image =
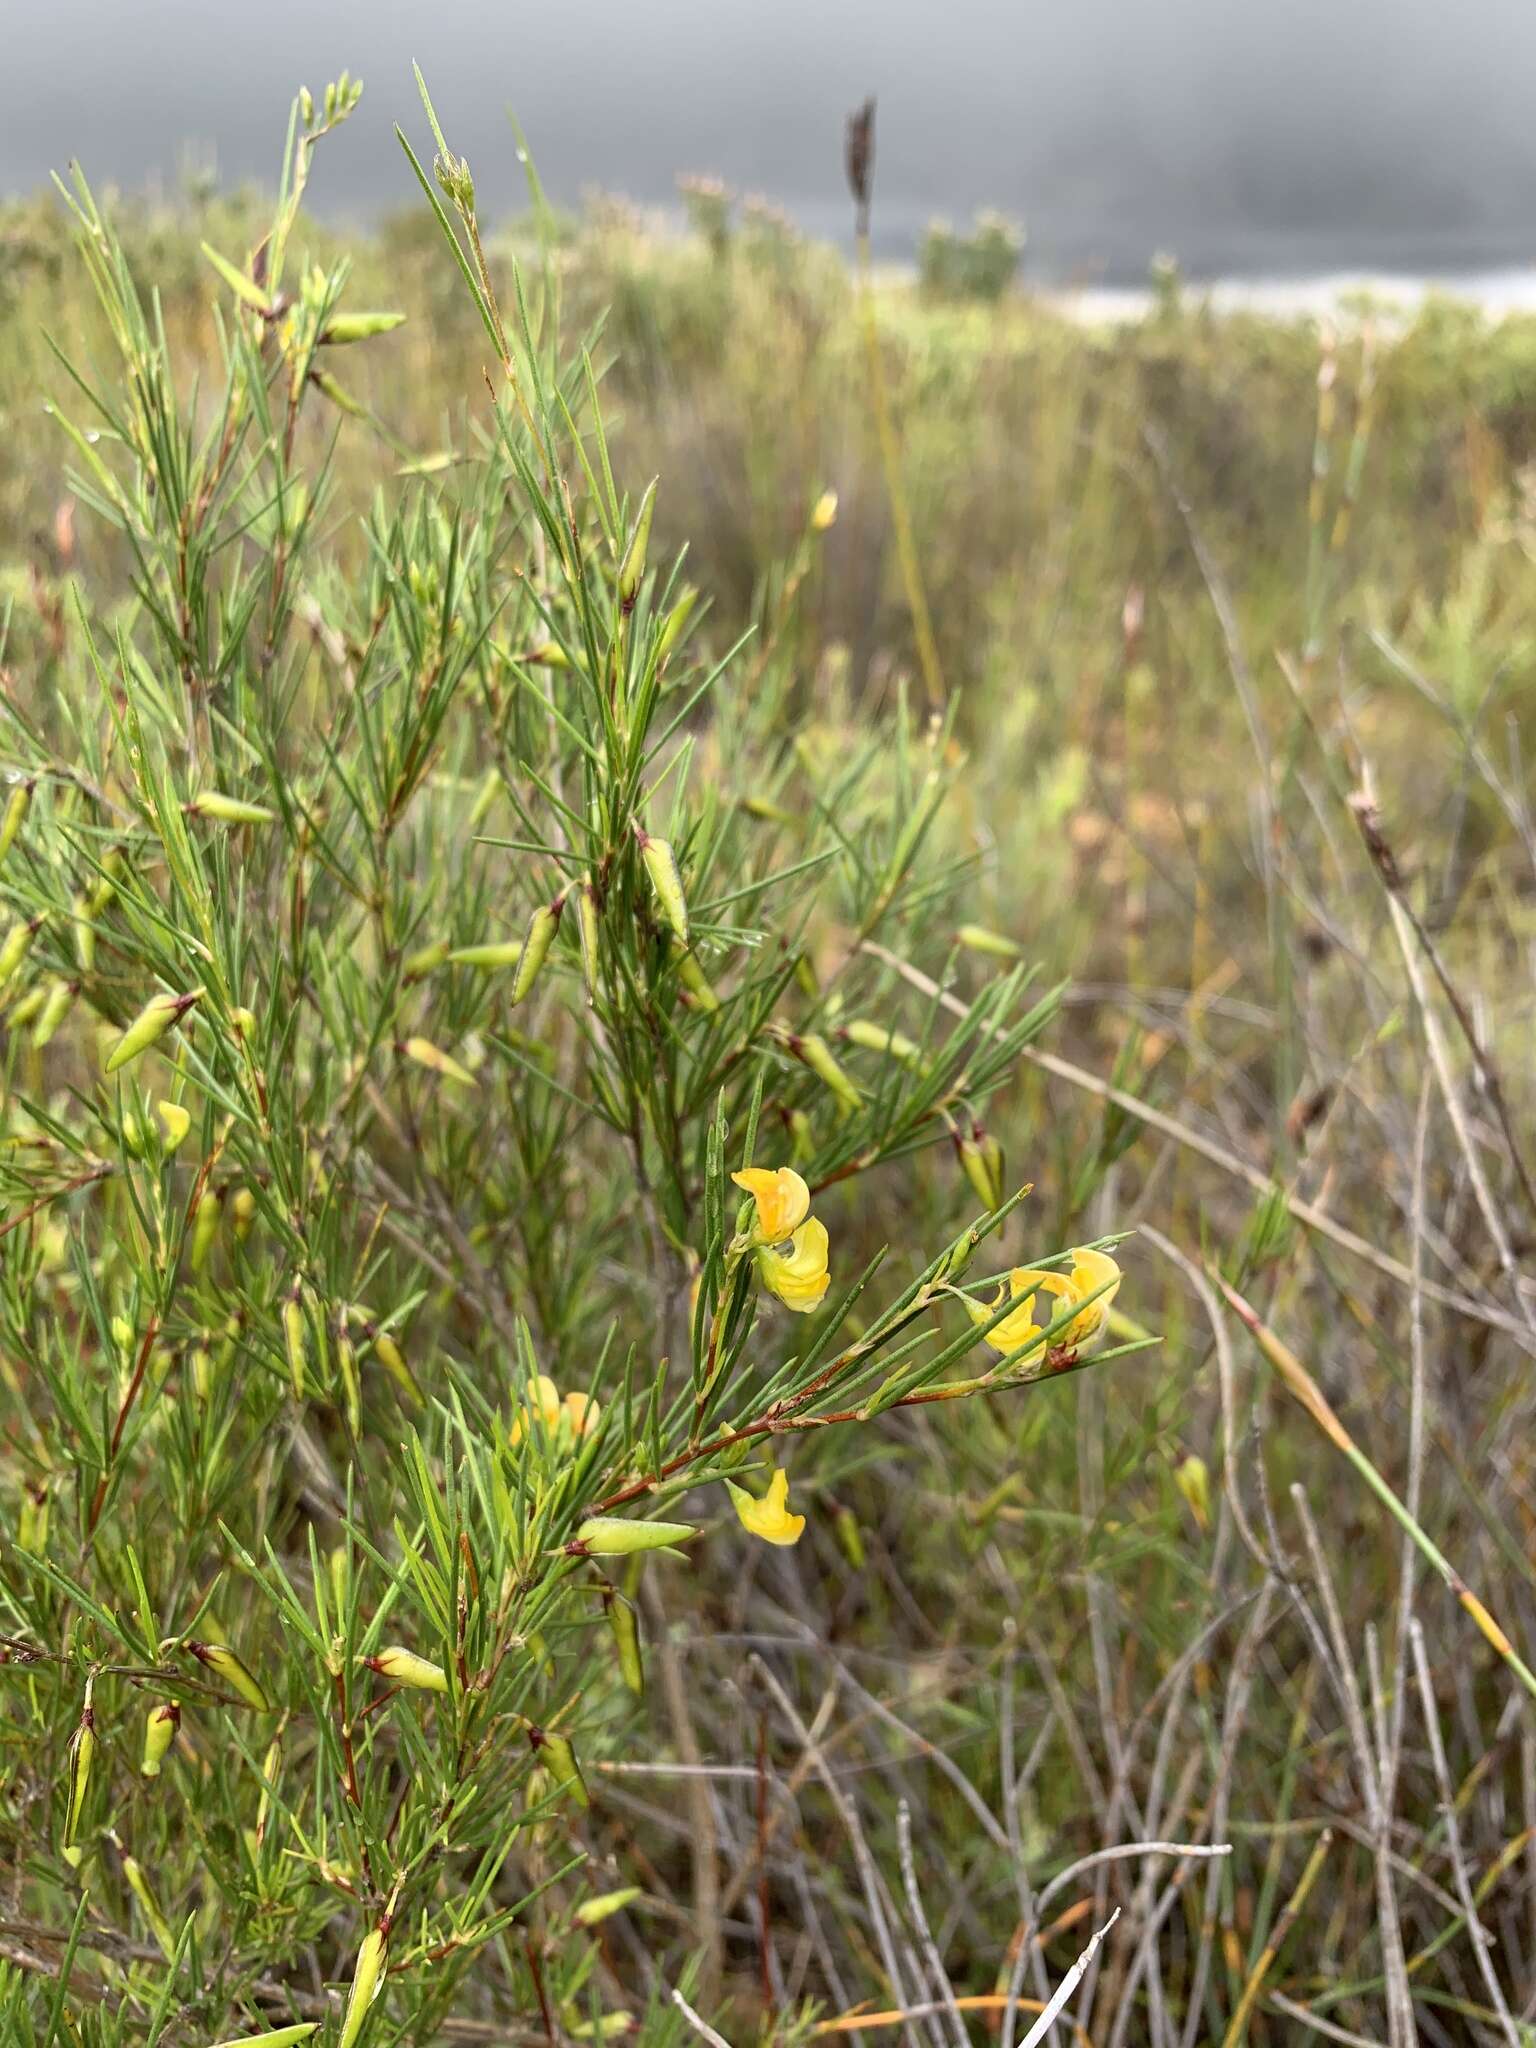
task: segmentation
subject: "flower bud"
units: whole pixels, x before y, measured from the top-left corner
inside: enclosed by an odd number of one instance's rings
[[[242,1006],[234,1009],[231,1013],[231,1021],[237,1036],[243,1041],[248,1041],[256,1030],[257,1022],[254,1012],[246,1007]]]
[[[152,998],[123,1032],[105,1063],[105,1071],[109,1073],[119,1070],[153,1044],[194,1005],[201,1000],[204,990],[200,987],[184,995],[165,993]]]
[[[636,822],[634,829],[641,856],[660,909],[679,942],[686,948],[690,937],[688,909],[676,858],[669,842],[649,836]]]
[[[618,584],[621,607],[626,614],[633,608],[644,573],[657,489],[657,480],[653,479],[644,493],[636,523],[619,567]]]
[[[629,1555],[682,1543],[692,1539],[699,1532],[694,1527],[673,1522],[635,1520],[610,1516],[596,1516],[586,1520],[579,1526],[574,1543],[566,1546],[567,1554],[596,1556]]]
[[[230,1207],[233,1231],[237,1243],[244,1242],[252,1227],[257,1213],[257,1200],[253,1191],[246,1186],[236,1189],[230,1199]]]
[[[35,780],[28,779],[13,786],[0,819],[0,862],[4,861],[14,842],[30,806]]]
[[[355,1350],[343,1318],[338,1332],[336,1352],[348,1425],[354,1438],[361,1435],[361,1389]]]
[[[188,1641],[184,1647],[245,1703],[259,1711],[271,1711],[271,1704],[261,1686],[234,1651],[225,1645]]]
[[[531,917],[510,999],[514,1006],[522,1001],[531,990],[544,964],[558,927],[565,899],[563,892],[551,902],[536,909]]]
[[[72,903],[73,932],[76,961],[83,975],[94,971],[96,953],[96,928],[87,914],[86,900],[77,894]]]
[[[191,1114],[183,1105],[168,1100],[157,1103],[157,1111],[165,1132],[163,1149],[167,1156],[174,1153],[189,1133],[191,1126]]]
[[[448,1675],[442,1667],[400,1646],[391,1646],[360,1660],[364,1665],[389,1682],[400,1687],[447,1693],[451,1690]]]
[[[141,1774],[147,1778],[157,1777],[160,1773],[163,1761],[174,1743],[181,1719],[180,1707],[175,1701],[168,1701],[151,1708],[146,1720]]]
[[[205,817],[217,822],[233,824],[260,824],[272,822],[276,815],[270,808],[247,800],[236,798],[214,790],[202,791],[182,807],[187,815]]]
[[[836,491],[828,490],[821,494],[812,510],[810,521],[811,530],[819,534],[829,530],[837,518],[838,498]]]
[[[1174,1474],[1175,1483],[1202,1533],[1208,1532],[1211,1522],[1211,1499],[1208,1469],[1203,1459],[1192,1452],[1176,1467]]]

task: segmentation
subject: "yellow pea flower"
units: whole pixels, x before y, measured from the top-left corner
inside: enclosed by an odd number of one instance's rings
[[[509,1438],[514,1445],[521,1442],[526,1429],[535,1421],[551,1434],[558,1432],[563,1423],[573,1438],[579,1439],[595,1427],[600,1417],[600,1405],[584,1392],[572,1391],[562,1398],[554,1381],[544,1373],[531,1376],[532,1406],[520,1405],[513,1418]]]
[[[1058,1335],[1057,1342],[1063,1350],[1080,1351],[1098,1343],[1107,1329],[1109,1310],[1122,1280],[1119,1266],[1108,1254],[1085,1248],[1073,1248],[1071,1274],[1013,1268],[1008,1277],[1007,1291],[1018,1306],[986,1334],[986,1342],[1006,1357],[1032,1349],[1042,1341],[1044,1329],[1034,1323],[1034,1302],[1039,1291],[1055,1296],[1068,1309],[1104,1288]],[[1006,1298],[1001,1288],[990,1306],[967,1299],[965,1304],[974,1324],[985,1324]]]
[[[791,1546],[797,1542],[805,1526],[805,1517],[790,1513],[787,1506],[788,1474],[782,1467],[773,1472],[766,1497],[760,1500],[728,1479],[726,1484],[743,1527],[750,1533],[769,1543],[780,1546]]]
[[[753,1198],[756,1206],[757,1234],[763,1244],[776,1245],[792,1237],[809,1214],[810,1192],[803,1178],[791,1167],[768,1169],[751,1167],[732,1174],[732,1180]]]
[[[828,1233],[819,1219],[811,1217],[792,1232],[790,1252],[785,1253],[765,1247],[758,1251],[759,1271],[764,1284],[794,1313],[809,1313],[821,1304],[829,1286],[828,1251]]]
[[[965,1305],[973,1323],[979,1326],[987,1323],[1009,1297],[1017,1304],[1008,1315],[986,1332],[985,1342],[1006,1357],[1032,1349],[1042,1342],[1043,1331],[1034,1318],[1036,1295],[1041,1290],[1075,1299],[1075,1292],[1067,1276],[1028,1269],[1013,1269],[990,1304],[985,1304],[965,1296]]]
[[[1117,1262],[1106,1252],[1084,1248],[1073,1248],[1071,1282],[1079,1298],[1085,1299],[1100,1289],[1104,1289],[1069,1326],[1064,1340],[1075,1350],[1101,1340],[1107,1329],[1110,1310],[1121,1283],[1122,1275]]]

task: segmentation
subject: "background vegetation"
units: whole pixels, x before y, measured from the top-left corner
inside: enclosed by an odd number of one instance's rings
[[[1536,1637],[1530,1389],[1536,829],[1527,756],[1536,638],[1536,325],[1433,302],[1408,323],[1363,307],[1332,327],[1215,318],[1169,281],[1149,319],[1111,332],[933,273],[874,293],[876,369],[854,279],[768,207],[697,186],[679,239],[605,201],[567,222],[541,204],[459,267],[402,157],[402,213],[362,237],[292,214],[280,308],[269,199],[40,200],[0,214],[0,753],[26,808],[6,857],[6,1091],[0,2016],[20,2043],[209,2042],[291,2026],[345,2039],[347,1991],[383,1910],[401,1910],[370,2042],[688,2036],[683,1996],[728,2039],[1018,2040],[1094,1931],[1120,1910],[1054,2037],[1092,2042],[1536,2040],[1536,1720],[1520,1670]],[[1037,1389],[921,1404],[778,1443],[808,1528],[795,1548],[759,1547],[692,1469],[648,1508],[700,1528],[686,1555],[613,1567],[647,1635],[644,1698],[627,1688],[595,1581],[535,1564],[632,1473],[694,1444],[690,1408],[729,1235],[720,1176],[756,1123],[759,1159],[800,1158],[833,1241],[826,1344],[879,1351],[921,1277],[979,1214],[961,1145],[995,1137],[1025,1198],[977,1249],[969,1280],[1122,1232],[1121,1356]],[[605,876],[605,991],[588,1022],[573,899],[536,992],[445,951],[518,940],[554,891]],[[732,1415],[812,1383],[815,1333],[780,1313],[732,1358]],[[605,1404],[606,1437],[508,1443],[531,1364]],[[686,984],[633,825],[679,846],[710,996]],[[157,992],[199,985],[198,1011],[136,1064],[103,1078],[100,1046]],[[363,1682],[355,1660],[397,1640],[461,1668],[448,1698]],[[943,695],[918,660],[892,505],[907,505]],[[779,1027],[824,1033],[863,1097],[852,1124]],[[174,1697],[183,1727],[158,1780],[138,1774],[144,1713]],[[574,1734],[591,1805],[575,1802],[527,1726]],[[340,306],[408,316],[344,350],[321,340]],[[650,477],[660,478],[633,628],[623,582]],[[236,1648],[266,1707],[196,1660],[191,1639]],[[84,1704],[94,1697],[95,1759],[71,1830]],[[187,1107],[194,1132],[167,1156],[159,1099]],[[210,787],[265,817],[199,812]],[[870,1293],[835,1305],[883,1246]]]

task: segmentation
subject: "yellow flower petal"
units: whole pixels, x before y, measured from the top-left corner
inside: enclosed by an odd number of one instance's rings
[[[1008,1276],[1007,1293],[1018,1305],[986,1334],[985,1342],[1005,1357],[1034,1348],[1042,1341],[1043,1329],[1036,1323],[1034,1314],[1036,1295],[1041,1291],[1071,1299],[1076,1298],[1072,1283],[1063,1275],[1027,1269],[1013,1269]],[[976,1325],[985,1324],[1003,1303],[1005,1296],[1002,1285],[990,1305],[966,1297],[966,1309]]]
[[[785,1254],[766,1247],[758,1252],[759,1269],[764,1285],[795,1313],[808,1313],[820,1305],[829,1285],[828,1252],[828,1233],[818,1218],[810,1217],[792,1233],[790,1251]]]
[[[579,1438],[596,1427],[600,1414],[600,1404],[582,1391],[572,1391],[565,1396],[560,1409],[574,1437]]]
[[[757,1232],[763,1244],[776,1245],[791,1237],[810,1212],[810,1192],[804,1180],[792,1167],[781,1167],[776,1169],[748,1168],[732,1175],[732,1181],[753,1197],[757,1212]]]
[[[526,1429],[535,1418],[550,1433],[557,1429],[561,1415],[561,1399],[554,1381],[545,1374],[530,1375],[529,1388],[532,1398],[532,1410],[526,1405],[520,1406],[514,1415],[510,1432],[510,1440],[515,1445],[521,1442]]]
[[[805,1517],[789,1513],[787,1505],[788,1473],[779,1467],[773,1474],[766,1497],[760,1500],[732,1482],[726,1482],[742,1525],[750,1533],[771,1544],[788,1547],[797,1542],[805,1525]]]
[[[1079,1298],[1086,1298],[1102,1288],[1106,1290],[1090,1303],[1068,1328],[1063,1341],[1078,1350],[1101,1340],[1107,1328],[1109,1312],[1121,1282],[1121,1270],[1115,1260],[1105,1252],[1084,1248],[1073,1248],[1072,1284]]]

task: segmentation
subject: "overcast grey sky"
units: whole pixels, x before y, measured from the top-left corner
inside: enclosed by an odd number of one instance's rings
[[[468,155],[489,205],[516,203],[520,187],[505,110],[516,109],[552,194],[573,201],[592,184],[665,202],[680,171],[707,170],[776,199],[818,234],[846,232],[840,134],[845,109],[869,90],[879,94],[876,226],[884,250],[903,254],[930,215],[996,205],[1027,221],[1033,261],[1057,275],[1136,277],[1154,249],[1171,249],[1196,273],[1269,273],[1346,267],[1471,270],[1536,261],[1536,0],[872,0],[256,0],[61,0],[26,8],[11,0],[0,65],[0,190],[27,190],[75,155],[95,181],[173,179],[185,143],[208,146],[224,178],[271,177],[290,92],[350,66],[368,85],[354,128],[324,152],[315,197],[321,208],[359,216],[413,203],[414,187],[390,124],[425,133],[408,67],[420,58],[454,146]]]

